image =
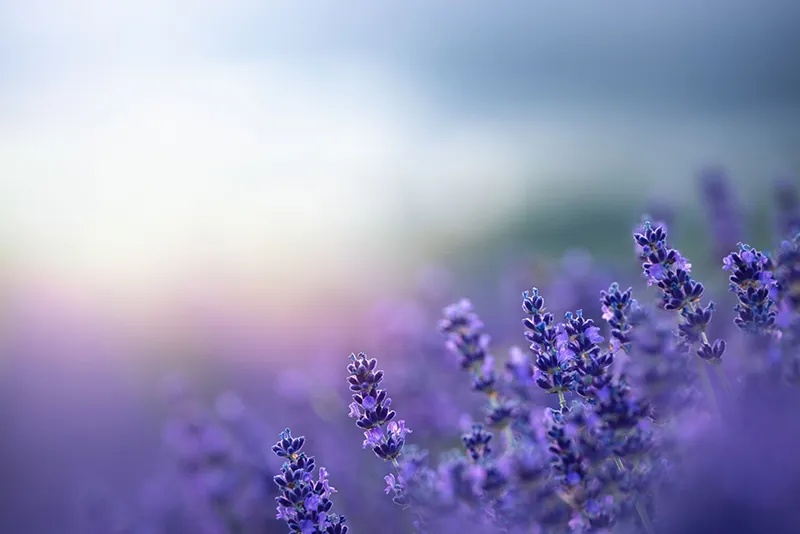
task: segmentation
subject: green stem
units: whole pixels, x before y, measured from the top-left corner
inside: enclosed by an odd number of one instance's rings
[[[558,393],[559,401],[559,405],[562,410],[566,407],[566,400],[563,391],[559,390]]]
[[[639,515],[643,525],[648,534],[655,534],[655,531],[646,509],[641,501],[637,500],[635,506]],[[620,471],[623,472],[625,471],[625,467],[622,461],[618,456],[614,456],[615,463]]]

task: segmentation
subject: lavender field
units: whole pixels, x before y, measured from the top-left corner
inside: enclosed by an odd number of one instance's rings
[[[0,428],[3,437],[0,534],[800,534],[800,157],[800,71],[795,3],[675,2],[658,7],[616,1],[579,7],[542,2],[373,4],[321,2],[307,9],[279,2],[48,2],[0,0]]]

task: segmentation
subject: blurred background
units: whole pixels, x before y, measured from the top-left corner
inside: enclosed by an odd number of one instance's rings
[[[712,165],[727,169],[755,243],[770,229],[771,180],[798,175],[800,130],[800,4],[791,1],[747,2],[596,3],[407,1],[402,3],[142,0],[94,1],[0,0],[0,422],[3,439],[0,530],[5,534],[78,533],[75,496],[85,486],[99,485],[130,502],[159,462],[165,406],[160,377],[179,372],[208,398],[230,389],[242,393],[277,431],[302,419],[294,414],[310,408],[339,422],[346,413],[345,358],[349,352],[390,346],[384,357],[402,372],[402,350],[381,335],[435,330],[436,313],[451,300],[470,295],[498,336],[520,343],[519,294],[567,268],[594,275],[604,261],[636,281],[630,232],[644,211],[672,213],[671,226],[682,249],[700,264],[713,265],[697,171]],[[360,449],[357,430],[342,431]]]

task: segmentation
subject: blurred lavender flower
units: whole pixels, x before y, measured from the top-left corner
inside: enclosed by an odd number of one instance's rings
[[[465,298],[443,310],[444,317],[439,323],[439,330],[447,336],[446,346],[453,353],[458,355],[461,367],[470,373],[474,390],[485,394],[489,402],[487,408],[486,422],[490,427],[500,430],[509,429],[517,413],[515,404],[499,392],[498,378],[494,370],[494,359],[488,352],[490,336],[482,332],[483,323],[473,309],[471,302]],[[513,441],[513,436],[509,436],[509,441]]]
[[[777,242],[792,238],[798,233],[800,233],[800,195],[796,182],[788,179],[777,180],[774,184],[774,192],[776,219]]]
[[[711,230],[714,254],[714,262],[724,256],[744,238],[743,215],[734,195],[729,178],[726,172],[720,168],[709,168],[699,172],[699,178],[703,199],[706,206],[707,222]]]
[[[309,443],[323,443],[318,453],[328,466],[340,465],[337,505],[360,510],[351,522],[334,513],[327,472],[302,450],[306,443],[286,430],[269,455],[268,435],[274,435],[239,396],[230,392],[218,396],[212,412],[177,381],[170,389],[171,417],[165,435],[172,461],[160,476],[148,510],[124,511],[113,502],[95,508],[97,522],[86,534],[272,534],[277,526],[295,533],[345,534],[352,527],[369,532],[459,534],[679,534],[750,531],[796,534],[798,517],[791,499],[799,491],[796,461],[783,452],[796,449],[800,428],[791,414],[798,392],[772,376],[779,367],[792,383],[800,385],[800,234],[789,235],[772,257],[743,245],[723,260],[738,300],[736,321],[720,321],[713,303],[700,304],[708,289],[694,279],[689,261],[667,243],[666,226],[644,222],[633,238],[648,284],[659,288],[659,302],[638,304],[630,288],[604,280],[598,265],[587,255],[567,254],[559,269],[547,303],[571,303],[561,323],[548,311],[538,288],[522,294],[527,352],[512,346],[503,365],[496,367],[484,325],[467,299],[446,308],[438,330],[479,394],[462,399],[459,374],[447,368],[436,331],[422,332],[439,308],[429,310],[417,299],[387,299],[368,328],[387,349],[384,367],[400,384],[393,394],[414,417],[417,440],[426,450],[405,442],[410,431],[396,416],[376,360],[351,353],[347,379],[352,398],[349,415],[364,432],[363,446],[392,465],[391,473],[353,448],[336,445],[346,439],[335,425],[345,417],[331,391],[326,363],[320,358],[312,375],[283,369],[270,401],[307,418]],[[743,232],[738,212],[721,174],[702,175],[717,247]],[[724,350],[727,370],[738,375],[737,391],[726,398],[724,417],[708,414],[700,403],[699,378],[707,399],[715,399],[704,362],[720,363]],[[469,415],[459,441],[457,414],[471,409],[477,400],[483,400],[488,414],[476,424]],[[798,203],[789,198],[781,212],[784,229],[793,229]],[[745,364],[759,350],[779,366],[752,369]],[[430,304],[444,294],[438,274],[422,300]],[[711,344],[707,338],[713,315],[720,339]],[[276,490],[279,522],[267,517]],[[600,314],[610,334],[601,333]]]
[[[780,304],[785,304],[786,308],[800,314],[800,232],[790,239],[783,241],[777,250],[772,265],[774,266],[773,277],[776,283],[778,300]]]

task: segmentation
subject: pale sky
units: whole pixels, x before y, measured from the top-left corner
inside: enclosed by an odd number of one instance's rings
[[[489,12],[468,2],[458,6],[413,2],[394,9],[366,3],[313,2],[302,9],[292,2],[200,1],[0,0],[0,238],[6,251],[20,266],[54,275],[125,284],[205,268],[267,276],[275,271],[319,276],[321,271],[345,271],[360,255],[389,250],[408,207],[436,231],[485,232],[502,223],[504,214],[526,202],[518,184],[533,180],[553,188],[552,176],[589,176],[622,170],[667,189],[698,164],[719,160],[750,173],[790,166],[797,129],[787,110],[798,110],[784,94],[795,82],[780,51],[792,37],[778,8],[757,10],[728,3],[724,11],[678,3],[670,10],[554,8],[543,2],[539,11],[519,2]]]

